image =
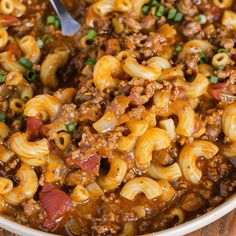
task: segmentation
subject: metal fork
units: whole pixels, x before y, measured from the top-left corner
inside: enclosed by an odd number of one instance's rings
[[[62,3],[61,0],[50,0],[50,1],[60,20],[62,29],[62,34],[66,36],[72,36],[80,29],[81,25],[73,18],[69,12]]]

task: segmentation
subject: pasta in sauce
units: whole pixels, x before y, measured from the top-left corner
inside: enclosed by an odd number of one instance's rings
[[[0,0],[0,216],[43,231],[65,235],[137,235],[159,231],[189,221],[223,203],[236,189],[236,37],[236,4],[235,0],[90,0],[65,0],[64,4],[82,27],[73,37],[62,36],[60,22],[48,1],[38,0]]]

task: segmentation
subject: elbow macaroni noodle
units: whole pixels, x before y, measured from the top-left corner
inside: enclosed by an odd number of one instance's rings
[[[220,189],[221,200],[235,193],[235,162],[236,152],[235,51],[236,19],[235,0],[215,0],[194,4],[194,11],[189,15],[192,6],[184,1],[122,0],[83,0],[79,3],[74,0],[64,1],[66,7],[81,24],[81,30],[73,36],[65,36],[63,24],[49,5],[51,1],[35,0],[0,0],[0,212],[3,216],[27,225],[58,234],[68,233],[72,235],[113,235],[128,236],[141,235],[177,225],[189,220],[189,211],[192,218],[210,210],[219,193],[215,189]],[[225,184],[231,183],[230,188],[223,188]]]

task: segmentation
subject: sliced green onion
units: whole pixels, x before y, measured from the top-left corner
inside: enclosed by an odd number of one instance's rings
[[[224,70],[225,66],[221,65],[223,66],[217,66],[216,65],[215,70]]]
[[[156,0],[152,0],[149,4],[149,5],[154,6],[158,6],[159,4],[160,3]]]
[[[60,26],[60,22],[57,16],[48,16],[47,19],[47,24],[50,25],[51,24],[58,28]]]
[[[24,67],[28,69],[31,69],[33,64],[31,63],[33,62],[31,62],[27,59],[25,57],[21,57],[19,60],[19,63]]]
[[[25,75],[27,80],[30,82],[34,82],[36,79],[36,72],[33,70],[27,70],[26,75]]]
[[[216,76],[212,75],[210,78],[210,82],[214,84],[216,84],[218,82],[218,78]]]
[[[175,16],[174,21],[177,22],[181,22],[183,18],[183,16],[184,16],[182,12],[177,12],[177,14]]]
[[[143,15],[147,15],[150,10],[150,6],[149,5],[145,5],[142,7],[142,11]]]
[[[97,61],[95,60],[97,59],[90,58],[84,63],[87,65],[95,65]]]
[[[93,42],[95,38],[98,34],[95,30],[92,29],[90,30],[89,31],[86,37],[87,37],[87,41],[91,43]]]
[[[20,123],[23,123],[25,121],[25,117],[22,113],[19,118]]]
[[[164,6],[161,5],[160,4],[156,13],[156,16],[160,17],[164,15],[165,11],[165,10]]]
[[[175,50],[178,54],[182,49],[182,46],[181,45],[177,45],[175,48]]]
[[[76,130],[77,124],[76,122],[72,122],[72,123],[67,124],[67,130],[70,132],[74,132]]]
[[[0,83],[4,83],[6,79],[6,74],[4,72],[0,72]]]
[[[204,53],[200,53],[199,55],[200,59],[200,61],[202,64],[206,64],[208,61],[208,60]]]
[[[42,40],[43,44],[47,44],[49,42],[53,40],[52,36],[49,34],[45,34],[42,38]]]
[[[56,28],[59,28],[60,26],[60,20],[58,18],[56,19],[54,24]]]
[[[6,117],[4,113],[0,113],[0,121],[5,123],[6,121]]]
[[[168,13],[167,19],[169,20],[173,20],[175,17],[177,13],[177,9],[171,9]]]
[[[53,24],[54,25],[56,20],[56,16],[48,16],[47,18],[47,22],[48,26],[49,24]]]
[[[207,19],[205,15],[203,14],[199,14],[197,17],[198,20],[200,24],[205,24],[207,21]]]
[[[228,53],[228,50],[224,48],[221,48],[217,50],[217,53]]]

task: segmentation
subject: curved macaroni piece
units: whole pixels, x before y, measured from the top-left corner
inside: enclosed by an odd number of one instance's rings
[[[59,99],[53,96],[45,94],[41,95],[38,95],[31,99],[25,104],[24,113],[25,116],[34,117],[36,117],[41,116],[43,120],[47,120],[49,115],[51,121],[55,119],[56,116],[59,112],[61,108],[61,104]]]
[[[5,123],[1,122],[0,123],[0,140],[2,141],[9,136],[9,135],[11,131],[10,129]]]
[[[0,27],[0,50],[1,50],[7,45],[8,39],[8,34],[4,27]]]
[[[32,158],[31,158],[20,156],[17,157],[24,163],[31,166],[45,166],[46,164],[46,160],[45,156],[36,156]]]
[[[56,89],[58,86],[58,81],[56,77],[56,72],[59,68],[63,66],[68,62],[69,56],[69,52],[63,49],[58,48],[58,49],[55,50],[55,52],[48,55],[43,62],[40,69],[40,78],[43,85],[52,89]]]
[[[135,148],[134,153],[135,158],[138,166],[144,166],[144,167],[148,165],[152,159],[152,153],[154,150],[159,151],[157,150],[163,149],[169,147],[170,143],[170,137],[168,133],[164,130],[157,128],[149,128],[142,136],[138,138]]]
[[[77,185],[70,196],[71,196],[72,200],[78,203],[81,203],[87,201],[89,199],[90,195],[87,189],[81,185]]]
[[[137,177],[127,182],[122,189],[120,193],[121,196],[129,200],[133,201],[137,194],[142,193],[144,193],[148,200],[149,199],[150,200],[158,197],[163,193],[162,188],[159,183],[152,179],[147,177]]]
[[[67,88],[63,89],[60,89],[54,93],[54,96],[58,98],[60,100],[62,104],[66,104],[73,103],[74,98],[77,91],[75,88]]]
[[[178,225],[182,223],[183,223],[184,219],[184,211],[180,208],[174,208],[169,212],[168,216],[172,218],[178,217],[178,221],[177,221],[176,225]]]
[[[233,0],[213,0],[213,3],[218,7],[223,9],[228,8],[230,8],[232,6],[233,2]]]
[[[32,63],[36,63],[40,60],[41,54],[40,48],[39,47],[34,37],[29,35],[28,35],[24,37],[19,41],[19,45],[21,49],[24,53],[26,58],[32,62]]]
[[[109,111],[107,112],[97,121],[93,124],[94,129],[98,132],[101,133],[105,133],[112,130],[117,124],[118,122],[118,120],[115,114]]]
[[[93,197],[99,197],[104,195],[104,193],[102,189],[100,187],[96,182],[94,182],[90,184],[85,188],[88,190],[90,196]]]
[[[176,191],[175,190],[167,180],[162,180],[158,181],[158,182],[161,187],[162,191],[161,197],[160,195],[159,200],[162,201],[166,202],[170,201],[174,199],[176,195]]]
[[[164,120],[161,120],[159,123],[160,127],[168,132],[169,135],[172,141],[176,139],[176,134],[175,129],[176,129],[173,119],[168,119]]]
[[[127,12],[131,11],[133,7],[132,4],[132,0],[115,0],[115,4],[114,6],[115,10],[122,12]]]
[[[161,75],[159,76],[158,81],[169,80],[176,78],[180,78],[182,79],[184,78],[184,74],[182,69],[181,68],[177,66],[178,67],[171,67],[167,69],[162,71]]]
[[[182,175],[182,173],[178,163],[175,163],[169,166],[165,167],[152,163],[151,163],[149,168],[148,173],[152,178],[157,179],[161,179],[170,180],[168,181],[174,180],[181,177]]]
[[[219,53],[215,54],[213,58],[212,59],[212,64],[214,67],[221,66],[227,66],[225,65],[229,64],[230,60],[230,58],[227,53],[221,52],[223,53]]]
[[[127,136],[121,136],[118,140],[118,146],[117,148],[121,151],[130,151],[134,146],[137,138],[145,133],[149,125],[147,121],[145,120],[140,120],[130,119],[126,124],[128,127],[131,133]]]
[[[179,55],[180,58],[184,60],[187,56],[188,55],[192,53],[203,53],[207,55],[208,53],[211,56],[213,52],[214,48],[214,46],[210,44],[207,40],[203,40],[193,39],[195,40],[191,40],[184,44],[182,52]]]
[[[8,86],[14,86],[19,87],[20,85],[20,87],[24,86],[24,87],[28,85],[29,84],[23,76],[23,74],[19,72],[13,71],[9,73],[8,73],[6,77],[5,84]]]
[[[26,10],[26,6],[23,4],[18,0],[13,0],[14,5],[14,9],[12,13],[12,15],[19,17],[20,17],[25,14]]]
[[[47,141],[45,138],[38,141],[33,142],[29,142],[27,139],[27,135],[24,133],[16,132],[11,136],[9,140],[11,148],[17,155],[22,156],[29,159],[41,156],[41,157],[46,155],[49,154],[48,142]]]
[[[230,138],[231,141],[236,141],[236,102],[233,103],[225,107],[222,117],[222,129],[226,136]]]
[[[190,105],[185,101],[181,100],[177,100],[177,101],[170,104],[169,106],[169,110],[178,117],[178,124],[176,128],[176,134],[181,135],[188,137],[191,137],[194,131],[195,119],[196,116],[194,111]]]
[[[147,61],[147,65],[145,66],[138,63],[137,60],[131,57],[127,57],[122,63],[123,69],[126,73],[132,77],[143,78],[141,79],[150,80],[157,80],[158,78],[161,74],[161,67],[159,62],[152,58]]]
[[[6,15],[8,15],[12,13],[14,9],[14,4],[13,0],[1,0],[0,5],[0,12]]]
[[[12,190],[13,188],[13,182],[9,179],[4,177],[0,177],[0,194],[2,195],[6,194]]]
[[[132,0],[133,9],[134,9],[135,16],[138,20],[142,15],[142,9],[143,5],[144,5],[150,1],[148,0],[137,0],[139,1],[135,0]]]
[[[125,224],[121,233],[117,235],[120,236],[135,236],[136,232],[135,228],[134,223],[130,222],[129,222],[125,223]]]
[[[14,71],[23,73],[27,70],[17,62],[16,61],[14,57],[10,51],[7,51],[5,52],[0,53],[0,63],[4,70],[5,70],[9,72]]]
[[[173,45],[176,41],[176,36],[177,32],[175,28],[169,24],[167,23],[164,24],[158,28],[157,32],[163,36],[164,36],[169,45]],[[170,47],[169,49],[171,49]]]
[[[223,156],[230,158],[234,158],[236,155],[236,142],[231,142],[231,143],[223,145],[220,147],[220,151]]]
[[[115,4],[116,0],[100,0],[98,1],[92,5],[92,8],[95,13],[99,16],[105,16],[110,13],[114,11],[115,9]]]
[[[55,139],[55,143],[60,150],[65,150],[71,143],[71,135],[69,133],[65,132],[61,132],[57,134],[57,138]]]
[[[33,197],[36,192],[38,188],[38,179],[36,173],[30,167],[25,164],[22,164],[22,165],[18,171],[17,172],[16,177],[20,180],[20,184],[16,187],[14,187],[11,191],[4,195],[4,197],[5,201],[13,205],[18,205],[28,199],[33,198]]]
[[[13,152],[4,146],[5,145],[0,144],[0,161],[4,163],[5,163],[11,160],[14,156],[15,155],[14,152]]]
[[[232,11],[228,10],[225,10],[223,14],[222,20],[222,24],[231,28],[235,30],[236,30],[236,13]]]
[[[202,74],[198,73],[196,77],[193,82],[189,82],[179,79],[177,79],[174,83],[174,85],[182,88],[185,89],[185,96],[188,98],[197,98],[206,93],[209,85],[210,83],[208,78]]]
[[[117,188],[122,182],[125,176],[127,169],[127,165],[125,161],[121,158],[115,158],[111,160],[110,161],[110,169],[107,175],[105,176],[100,176],[98,179],[98,183],[103,189],[110,190]]]
[[[13,98],[15,99],[10,100],[10,104],[9,106],[12,111],[17,114],[19,114],[23,112],[24,110],[24,105],[25,105],[24,101],[18,98]]]
[[[118,79],[115,77],[118,76],[122,71],[122,69],[120,61],[114,57],[109,55],[107,55],[102,57],[101,57],[96,64],[94,70],[93,76],[93,80],[95,85],[99,90],[103,90],[107,88],[113,88],[117,86],[118,84]]]
[[[206,158],[206,159],[210,159],[216,155],[218,151],[218,147],[214,144],[208,141],[199,140],[195,140],[197,141],[194,141],[190,144],[186,144],[181,151],[179,157],[179,165],[185,178],[194,184],[196,184],[200,181],[202,174],[201,169],[200,171],[196,165],[196,161],[198,157],[202,156]]]

